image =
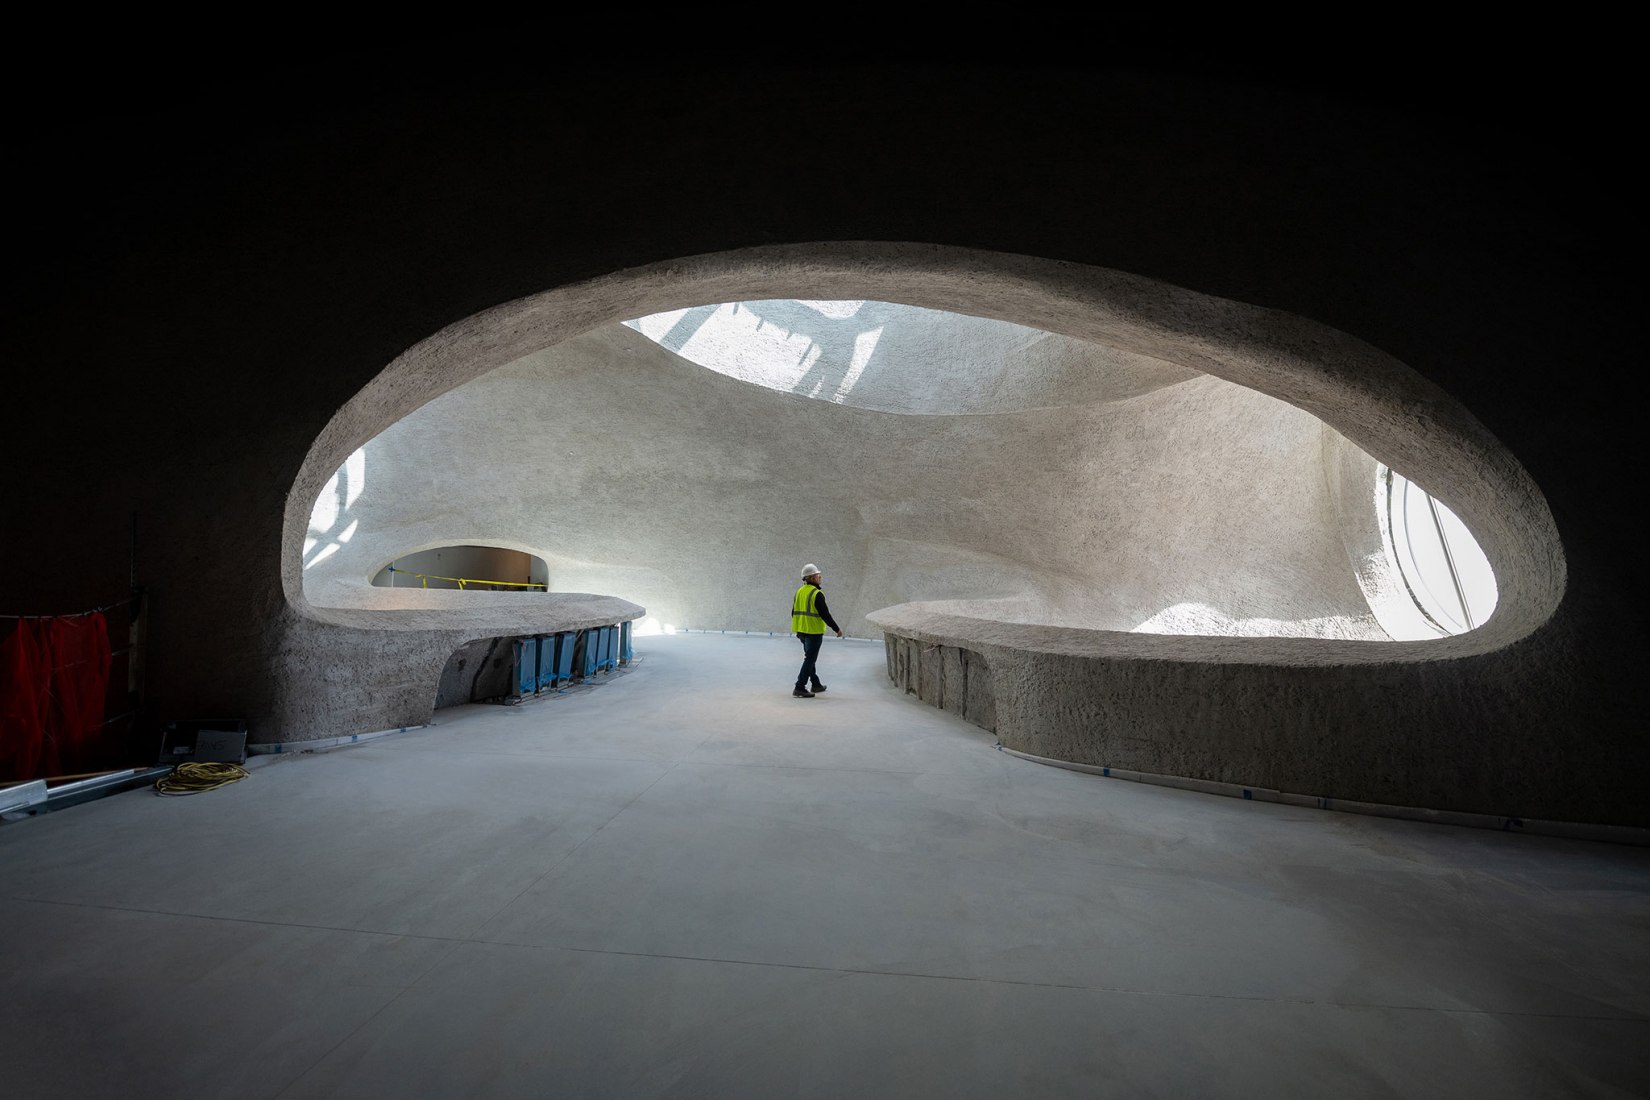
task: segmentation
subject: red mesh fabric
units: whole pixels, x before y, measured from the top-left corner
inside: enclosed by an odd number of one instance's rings
[[[103,613],[54,619],[20,620],[0,642],[0,780],[24,780],[106,769],[112,766],[104,739],[103,721],[112,657]]]
[[[47,656],[42,650],[37,622],[25,619],[16,621],[15,627],[0,640],[0,779],[23,780],[37,778],[41,773],[46,740],[46,719],[51,668]]]
[[[112,657],[103,613],[47,620],[51,658],[51,696],[47,729],[48,737],[56,742],[62,775],[111,768],[103,741],[103,720]]]

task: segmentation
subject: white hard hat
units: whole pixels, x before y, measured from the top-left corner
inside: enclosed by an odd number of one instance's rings
[[[801,576],[804,580],[811,576],[821,572],[817,565],[810,563],[802,566]]]

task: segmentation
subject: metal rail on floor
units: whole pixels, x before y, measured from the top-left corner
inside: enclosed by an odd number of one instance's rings
[[[54,811],[134,788],[150,785],[174,769],[170,764],[156,767],[126,769],[53,787],[49,787],[46,780],[36,780],[0,791],[0,815],[11,817],[31,816]]]
[[[997,743],[998,751],[1031,762],[1110,778],[1257,801],[1436,824],[1492,829],[1498,831],[1610,842],[1650,847],[1650,828],[1550,821],[1490,814],[1398,806],[1302,794],[1240,784],[1158,774],[1052,759],[1018,751]]]

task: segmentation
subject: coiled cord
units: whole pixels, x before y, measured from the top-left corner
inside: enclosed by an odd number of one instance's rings
[[[174,770],[156,780],[154,787],[158,795],[180,795],[198,793],[215,789],[248,777],[250,773],[246,769],[234,764],[218,762],[185,762],[176,766]]]

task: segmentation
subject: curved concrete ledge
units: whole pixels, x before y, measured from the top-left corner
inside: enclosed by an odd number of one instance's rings
[[[362,585],[350,590],[354,605],[317,607],[311,609],[316,620],[357,629],[407,632],[428,631],[467,635],[466,641],[481,637],[570,631],[640,619],[646,608],[618,597],[588,593],[547,593],[465,592],[452,590],[392,589]]]
[[[1421,662],[1464,656],[1482,651],[1479,641],[1468,634],[1422,641],[1400,641],[1264,636],[1218,636],[1143,633],[1008,621],[991,616],[991,601],[953,600],[902,604],[873,612],[866,618],[883,632],[931,644],[959,647],[977,646],[1020,652],[1089,659],[1305,667]]]
[[[1324,799],[1533,820],[1638,826],[1643,820],[1635,792],[1600,784],[1590,755],[1559,751],[1528,723],[1529,696],[1547,690],[1533,670],[1543,667],[1544,633],[1491,654],[1463,654],[1464,637],[1421,643],[1145,635],[996,622],[961,613],[966,604],[910,604],[876,611],[868,618],[884,631],[889,677],[906,691],[995,733],[1004,748],[1046,760],[1260,789],[1311,792]]]
[[[585,594],[552,594],[529,602],[520,594],[419,592],[440,602],[452,597],[499,596],[493,606],[452,608],[428,605],[390,610],[311,608],[304,616],[285,609],[265,630],[274,644],[269,673],[242,681],[226,680],[226,687],[249,699],[261,722],[250,733],[260,743],[307,742],[343,738],[368,731],[420,726],[432,721],[445,662],[456,650],[478,639],[576,630],[634,620],[645,613],[641,606],[613,597]]]

